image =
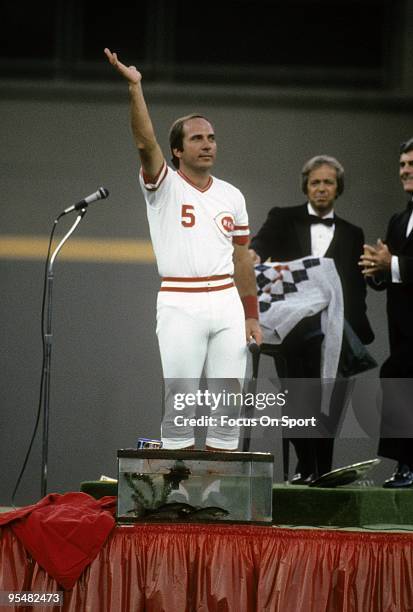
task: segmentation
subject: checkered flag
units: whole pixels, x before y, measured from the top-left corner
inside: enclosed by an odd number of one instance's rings
[[[264,342],[272,344],[280,344],[288,334],[303,318],[321,313],[321,327],[325,337],[322,346],[322,359],[321,370],[323,378],[335,378],[341,348],[343,329],[343,299],[341,283],[333,259],[306,257],[288,262],[274,262],[259,264],[255,267],[260,323],[264,337]]]
[[[316,266],[320,266],[320,258],[307,258],[294,262],[290,262],[285,264],[279,263],[271,263],[259,264],[255,266],[255,270],[257,287],[257,294],[259,302],[259,308],[261,313],[269,309],[272,303],[285,300],[288,294],[298,293],[300,283],[309,280],[308,269]]]

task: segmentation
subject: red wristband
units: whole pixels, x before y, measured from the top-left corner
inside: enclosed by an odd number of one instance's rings
[[[253,295],[242,296],[241,299],[244,309],[246,319],[250,318],[259,319],[258,312],[258,304],[257,297]]]

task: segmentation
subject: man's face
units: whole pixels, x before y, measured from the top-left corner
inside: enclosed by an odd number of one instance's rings
[[[309,173],[307,185],[307,196],[314,210],[319,216],[323,216],[330,212],[333,208],[334,202],[337,196],[337,176],[335,168],[334,168],[327,164],[323,164]]]
[[[196,171],[207,171],[213,166],[216,156],[217,148],[214,131],[211,125],[207,120],[200,118],[194,118],[185,122],[183,129],[183,152],[174,148],[174,155],[180,159],[180,168],[185,174],[185,169]]]
[[[402,154],[400,157],[400,176],[402,184],[404,191],[409,193],[413,193],[413,150]]]

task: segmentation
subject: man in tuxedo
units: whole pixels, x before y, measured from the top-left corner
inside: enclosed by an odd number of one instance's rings
[[[322,155],[308,160],[303,167],[301,177],[302,189],[308,200],[304,204],[292,207],[275,207],[271,209],[264,224],[251,242],[251,253],[256,264],[269,258],[273,261],[288,261],[308,256],[333,258],[342,285],[344,304],[344,317],[364,344],[372,343],[374,336],[366,315],[366,285],[358,264],[363,248],[364,237],[362,229],[346,221],[334,213],[335,200],[344,190],[344,168],[334,157]],[[289,378],[320,378],[321,345],[323,338],[320,327],[320,313],[302,320],[285,339],[281,346],[286,374]],[[299,438],[291,439],[298,458],[296,473],[291,482],[295,484],[307,484],[316,477],[331,470],[334,439],[330,437],[313,439]],[[335,390],[336,403],[345,400],[345,386]]]
[[[411,407],[413,368],[413,230],[413,137],[401,144],[399,172],[402,186],[409,199],[407,207],[404,211],[394,214],[389,221],[385,242],[378,240],[376,245],[366,245],[360,263],[366,277],[370,280],[369,285],[378,290],[387,289],[387,308],[390,355],[381,368],[380,375],[382,379],[383,398],[382,409],[382,428],[378,454],[398,461],[395,473],[384,483],[383,487],[392,488],[409,487],[413,485],[413,439],[404,437],[408,429],[411,436],[413,435],[411,423],[412,417]],[[391,437],[392,431],[399,431],[395,437]]]

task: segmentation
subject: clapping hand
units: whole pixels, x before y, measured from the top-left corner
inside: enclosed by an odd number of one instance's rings
[[[364,252],[359,261],[359,264],[362,268],[363,275],[368,276],[373,276],[379,272],[388,271],[391,267],[391,258],[392,256],[386,244],[379,238],[375,246],[364,244]]]

